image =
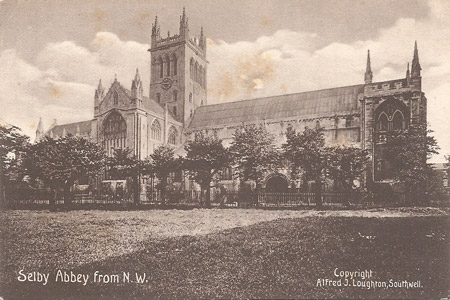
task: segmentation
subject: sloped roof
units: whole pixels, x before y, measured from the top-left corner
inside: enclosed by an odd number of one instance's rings
[[[229,124],[235,124],[266,120],[313,116],[322,116],[343,113],[358,113],[358,94],[363,92],[364,85],[355,85],[353,86],[341,87],[300,93],[245,100],[233,102],[202,106],[196,109],[195,113],[189,127],[191,129],[196,129],[204,127],[211,127]]]
[[[144,110],[153,112],[162,116],[165,113],[164,108],[161,104],[157,103],[156,101],[145,96],[144,95],[142,100]],[[120,88],[124,91],[129,100],[131,100],[131,91],[119,84]],[[171,121],[176,121],[175,117],[172,112],[168,109],[169,117],[173,120]]]
[[[60,136],[64,135],[63,134],[64,128],[66,132],[66,134],[69,134],[76,135],[77,133],[82,134],[90,134],[91,130],[91,120],[87,121],[85,121],[58,125],[48,130],[47,134],[48,134],[53,131],[53,135]]]

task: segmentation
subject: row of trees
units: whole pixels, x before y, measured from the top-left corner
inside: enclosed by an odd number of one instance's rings
[[[341,146],[325,147],[323,128],[306,128],[300,132],[291,127],[286,128],[286,141],[279,149],[275,142],[275,138],[264,126],[250,125],[243,125],[236,130],[230,147],[224,147],[221,139],[201,133],[196,134],[195,138],[185,144],[186,157],[176,157],[174,149],[166,145],[161,145],[145,160],[137,160],[128,149],[117,149],[112,158],[107,158],[102,148],[97,144],[80,137],[68,136],[59,139],[45,138],[34,144],[30,144],[28,138],[20,134],[19,128],[13,127],[1,127],[2,185],[5,180],[10,183],[20,181],[26,176],[32,180],[39,179],[53,190],[64,189],[65,200],[71,201],[70,188],[80,176],[97,176],[107,171],[113,179],[132,178],[135,198],[138,202],[139,179],[141,175],[152,175],[159,179],[159,187],[164,200],[168,177],[172,172],[184,170],[191,179],[197,182],[206,196],[205,204],[209,205],[210,197],[209,193],[212,183],[219,180],[224,169],[231,167],[242,182],[253,181],[259,191],[264,175],[280,168],[287,168],[290,172],[292,181],[313,182],[317,204],[321,205],[322,184],[327,178],[341,182],[345,192],[356,188],[354,183],[363,179],[368,163],[368,153],[358,148]],[[418,187],[423,188],[431,169],[426,162],[426,156],[437,152],[437,146],[434,139],[425,134],[426,128],[411,126],[410,130],[392,132],[388,138],[390,147],[386,148],[391,157],[398,157],[395,161],[395,179],[406,182],[411,192],[416,191]]]

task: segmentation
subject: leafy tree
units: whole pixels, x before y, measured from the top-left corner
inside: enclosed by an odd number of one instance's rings
[[[229,151],[222,145],[222,140],[216,137],[210,137],[202,133],[196,135],[194,140],[188,141],[185,147],[187,153],[184,162],[184,167],[188,172],[191,178],[201,186],[202,194],[203,196],[203,191],[206,191],[206,206],[210,207],[210,188],[211,182],[216,175],[220,174],[221,170],[229,164],[231,159]]]
[[[337,181],[341,182],[343,186],[343,190],[347,192],[351,191],[355,188],[354,183],[355,180],[361,180],[364,174],[369,159],[367,151],[355,147],[339,146],[327,147],[325,151],[327,156],[326,165],[327,173],[327,177]]]
[[[135,203],[139,202],[140,187],[139,185],[140,175],[146,173],[150,173],[150,162],[147,160],[140,160],[132,153],[130,149],[126,148],[124,149],[115,149],[112,157],[108,159],[108,172],[110,176],[114,179],[124,179],[131,178],[133,187],[132,188],[134,197],[133,198]]]
[[[391,167],[393,178],[400,182],[404,182],[406,193],[408,194],[411,201],[415,201],[423,199],[427,183],[433,175],[433,170],[430,164],[427,163],[427,158],[434,154],[437,154],[439,148],[434,137],[429,135],[433,132],[427,129],[426,124],[411,124],[408,129],[392,131],[387,134],[385,149],[385,157],[390,158]]]
[[[64,201],[67,205],[71,203],[71,198],[70,189],[76,180],[82,176],[93,176],[103,173],[106,158],[103,150],[99,145],[81,137],[76,137],[69,135],[59,139],[54,139],[46,137],[37,143],[29,146],[26,152],[24,163],[26,171],[32,178],[39,178],[48,186],[52,189],[56,198],[56,189],[60,188],[64,188]],[[51,199],[51,204],[54,204],[55,199]]]
[[[256,189],[259,190],[261,181],[263,176],[266,172],[277,168],[280,163],[280,156],[274,142],[275,138],[272,134],[269,133],[265,127],[251,124],[253,125],[243,125],[236,129],[233,135],[233,140],[230,149],[238,173],[241,180],[245,181],[252,180],[256,183]]]
[[[167,186],[167,180],[170,174],[180,168],[180,164],[179,159],[175,158],[175,154],[174,150],[171,146],[167,145],[161,145],[155,149],[153,154],[150,155],[151,162],[151,166],[153,173],[160,181],[158,186],[161,193],[162,201],[165,203],[166,190]]]
[[[322,206],[322,201],[321,188],[323,180],[325,176],[326,160],[326,152],[323,132],[323,128],[312,128],[306,127],[303,132],[297,132],[292,126],[288,126],[286,133],[286,141],[282,146],[285,157],[290,163],[291,174],[292,178],[297,178],[300,176],[302,180],[306,181],[313,180],[314,184],[316,204],[318,207]]]
[[[0,203],[3,204],[5,195],[5,184],[10,182],[19,180],[23,153],[29,143],[29,137],[22,134],[20,129],[18,127],[9,125],[0,125],[0,196]]]

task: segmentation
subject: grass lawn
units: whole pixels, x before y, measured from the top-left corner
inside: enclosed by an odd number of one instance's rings
[[[449,255],[450,251],[449,232],[450,219],[446,210],[419,208],[415,209],[383,209],[363,211],[319,211],[311,210],[293,211],[224,209],[180,211],[174,210],[124,211],[83,211],[61,212],[35,211],[9,211],[1,213],[1,251],[0,297],[7,299],[61,299],[204,298],[442,298],[448,296],[450,279]],[[372,270],[374,281],[421,281],[421,288],[378,288],[369,290],[358,287],[317,286],[318,279],[338,279],[333,275],[336,268],[343,271]],[[90,276],[87,284],[54,282],[57,269]],[[18,271],[50,273],[48,284],[18,281]],[[120,274],[120,283],[102,283],[92,282],[95,271],[101,274]],[[135,273],[147,275],[145,283],[123,282],[123,272],[130,272],[131,281],[135,281]]]

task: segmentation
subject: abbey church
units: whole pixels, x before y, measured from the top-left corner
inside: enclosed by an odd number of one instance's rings
[[[284,141],[286,127],[291,124],[298,132],[307,127],[319,126],[324,128],[327,145],[352,145],[369,151],[372,164],[372,176],[375,181],[389,180],[389,163],[383,157],[384,138],[387,131],[404,128],[415,122],[426,122],[427,101],[421,88],[421,70],[416,43],[410,71],[409,62],[405,77],[382,82],[374,82],[368,52],[365,74],[361,74],[361,82],[354,85],[299,93],[282,95],[217,104],[208,104],[207,89],[207,71],[208,67],[206,38],[202,28],[198,36],[192,38],[187,17],[184,9],[180,19],[178,34],[162,38],[157,17],[151,31],[149,98],[143,95],[144,85],[137,70],[134,78],[127,83],[119,83],[116,78],[109,88],[105,88],[100,80],[94,94],[94,105],[93,118],[87,121],[53,126],[45,132],[40,121],[36,134],[36,141],[46,135],[56,138],[70,134],[84,136],[102,145],[109,156],[116,148],[130,148],[138,158],[145,159],[161,144],[172,144],[181,154],[185,141],[200,131],[216,135],[228,145],[236,128],[243,124],[261,124],[275,135],[280,146]],[[288,177],[287,173],[268,175],[267,180],[274,176]]]

